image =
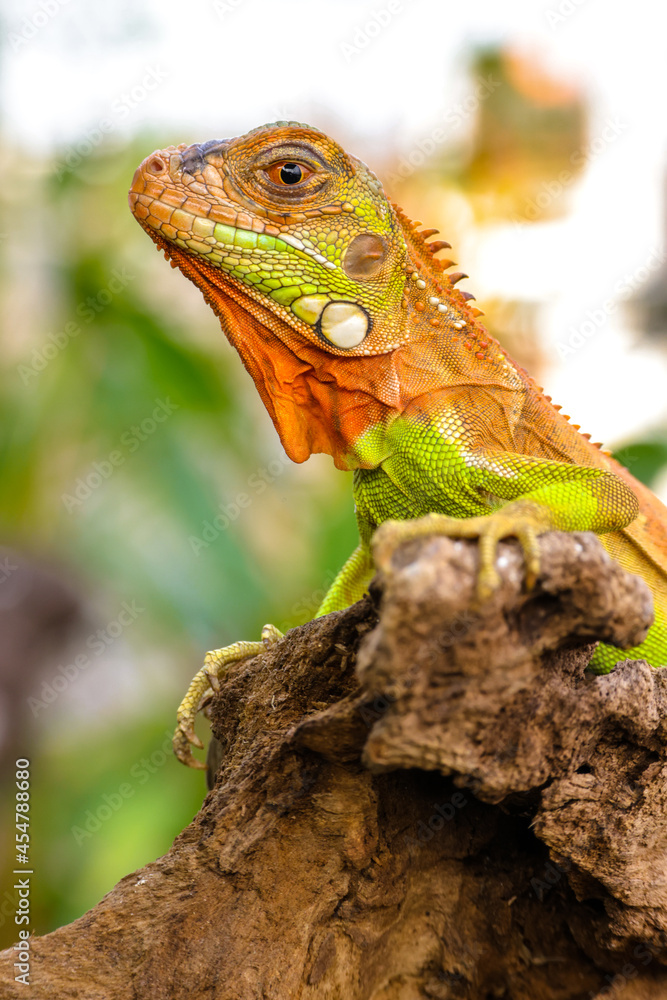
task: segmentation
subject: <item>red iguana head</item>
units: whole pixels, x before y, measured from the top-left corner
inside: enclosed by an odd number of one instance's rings
[[[299,463],[315,452],[329,452],[341,469],[368,463],[354,449],[355,442],[372,427],[385,426],[417,394],[429,388],[423,374],[429,367],[414,355],[415,342],[437,334],[433,326],[474,320],[463,296],[453,288],[421,236],[387,200],[374,173],[320,131],[297,123],[278,123],[258,128],[241,137],[167,148],[148,155],[135,173],[128,201],[135,217],[172,262],[201,289],[252,377],[290,457]],[[426,305],[432,316],[421,315]]]

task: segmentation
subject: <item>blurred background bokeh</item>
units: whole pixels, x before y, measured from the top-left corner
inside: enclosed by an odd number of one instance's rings
[[[239,134],[263,122],[292,118],[318,126],[374,167],[394,201],[449,241],[493,333],[580,424],[618,453],[635,474],[667,497],[667,294],[665,288],[665,73],[663,16],[650,0],[637,0],[631,10],[597,0],[528,0],[451,5],[432,0],[378,0],[367,4],[330,0],[201,0],[186,6],[150,0],[94,5],[72,0],[5,0],[2,18],[0,305],[2,320],[0,555],[0,742],[2,750],[0,945],[15,940],[13,772],[16,759],[31,760],[32,929],[41,934],[84,913],[125,874],[163,853],[197,810],[205,792],[203,774],[180,767],[168,750],[176,705],[206,649],[257,635],[265,620],[286,629],[307,620],[356,540],[350,480],[321,455],[298,467],[289,464],[250,381],[197,290],[167,266],[127,211],[126,194],[136,164],[155,147]]]

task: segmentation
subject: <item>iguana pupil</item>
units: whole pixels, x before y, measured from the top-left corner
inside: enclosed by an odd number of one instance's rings
[[[291,162],[285,164],[281,167],[280,174],[281,181],[286,184],[293,184],[297,183],[302,179],[303,173],[302,169],[299,164]]]

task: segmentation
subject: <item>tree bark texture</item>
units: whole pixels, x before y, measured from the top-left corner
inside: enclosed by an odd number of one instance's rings
[[[515,541],[499,546],[500,588],[482,607],[475,602],[476,543],[433,537],[395,547],[384,531],[376,551],[379,570],[369,599],[295,630],[266,654],[233,666],[212,707],[213,727],[224,752],[216,783],[195,819],[164,857],[123,879],[94,909],[67,927],[31,941],[31,986],[15,984],[12,949],[0,957],[0,997],[40,1000],[460,1000],[667,999],[667,673],[630,660],[605,677],[585,671],[597,639],[630,646],[641,641],[651,620],[651,598],[643,582],[619,569],[593,535],[550,533],[541,539],[542,573],[534,590],[525,591],[521,550]]]

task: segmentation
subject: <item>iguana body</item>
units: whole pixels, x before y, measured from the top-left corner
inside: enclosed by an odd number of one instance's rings
[[[551,529],[595,531],[621,565],[645,578],[654,595],[656,621],[644,643],[625,654],[599,645],[592,666],[606,672],[621,658],[645,658],[655,667],[667,665],[667,509],[622,467],[579,432],[478,322],[479,312],[454,285],[461,275],[449,275],[434,254],[449,244],[424,242],[434,231],[421,232],[387,200],[375,175],[318,130],[294,123],[279,123],[258,128],[240,138],[170,148],[151,154],[136,171],[129,200],[134,214],[161,249],[201,289],[252,377],[291,459],[300,463],[317,451],[329,453],[339,469],[355,470],[354,493],[361,543],[336,579],[318,614],[345,607],[362,595],[372,574],[370,536],[386,520],[404,521],[428,514],[445,515],[427,527],[454,536],[480,536],[480,597],[496,586],[495,547],[499,538],[516,535],[525,550],[529,583],[540,570],[536,536]]]

